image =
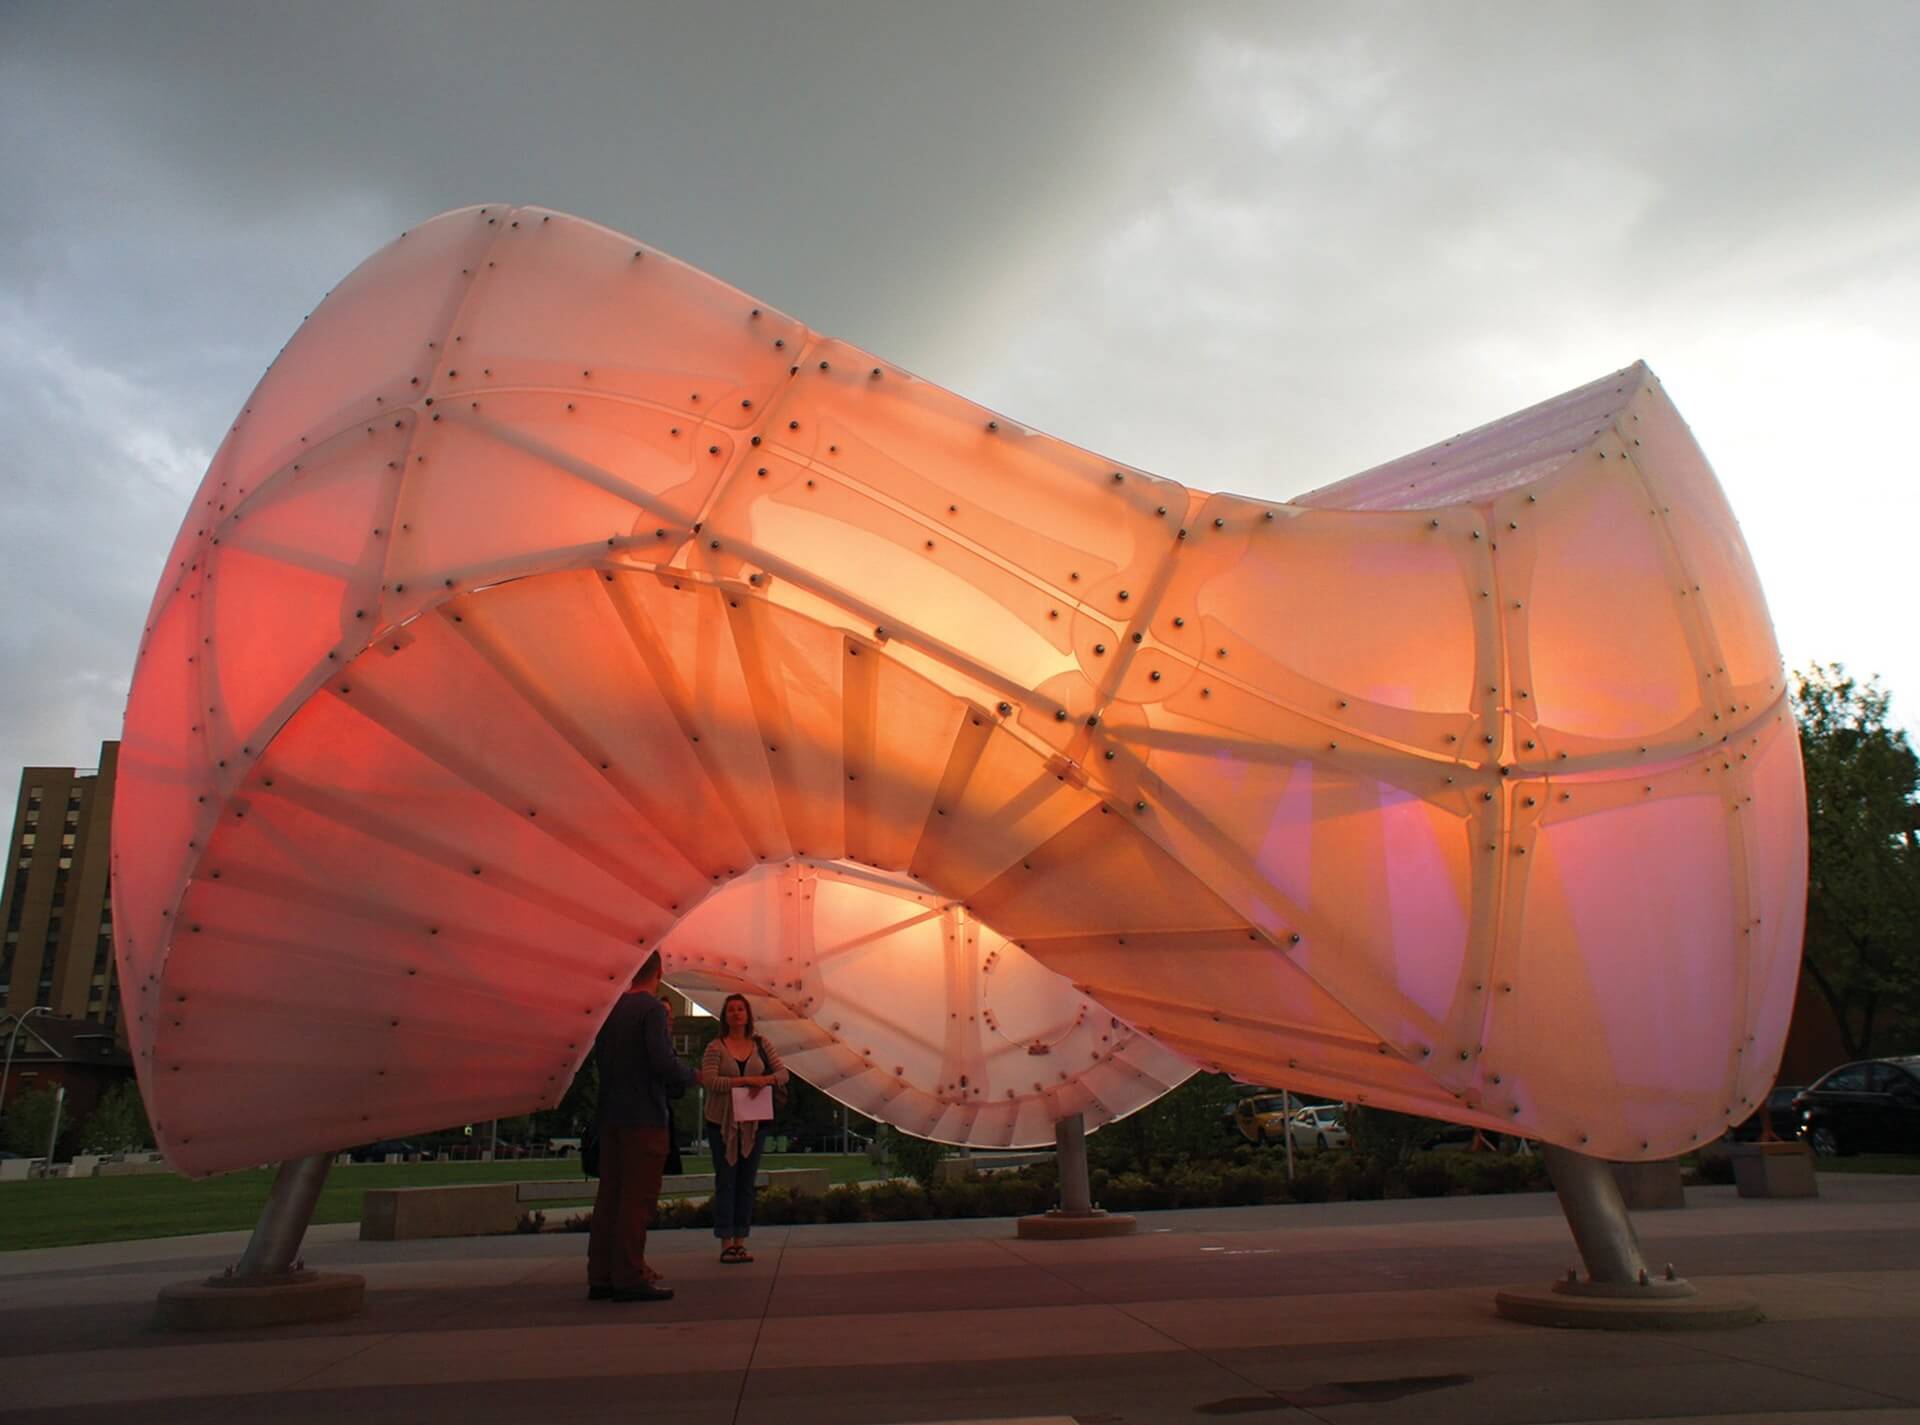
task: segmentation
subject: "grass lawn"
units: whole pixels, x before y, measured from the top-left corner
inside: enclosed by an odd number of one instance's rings
[[[62,1179],[0,1184],[0,1251],[251,1229],[264,1202],[275,1171],[263,1167],[196,1181],[169,1174],[100,1178]],[[577,1158],[517,1162],[341,1165],[331,1170],[313,1218],[316,1223],[357,1222],[366,1189],[576,1178],[581,1175]],[[824,1167],[834,1183],[863,1181],[883,1174],[862,1155],[812,1154],[769,1154],[763,1161],[764,1168]],[[707,1170],[706,1157],[688,1155],[685,1167],[691,1174]],[[551,1217],[555,1204],[541,1204]]]
[[[1821,1173],[1889,1174],[1920,1174],[1920,1156],[1883,1154],[1864,1154],[1850,1157],[1816,1158],[1816,1170]]]

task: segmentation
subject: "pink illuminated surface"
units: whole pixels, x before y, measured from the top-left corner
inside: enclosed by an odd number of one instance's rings
[[[1519,1132],[1621,1160],[1673,1155],[1746,1113],[1772,1082],[1797,976],[1806,848],[1798,751],[1765,605],[1736,523],[1697,447],[1651,374],[1640,366],[1283,506],[1204,492],[1109,462],[998,417],[604,228],[540,209],[487,207],[437,217],[373,256],[318,307],[266,375],[216,457],[166,565],[130,693],[114,828],[117,948],[139,1070],[160,1142],[179,1168],[201,1174],[554,1103],[640,957],[662,946],[670,981],[709,1007],[738,988],[794,1068],[859,1111],[956,1144],[1033,1144],[1075,1111],[1097,1128],[1206,1064],[1258,1081]]]

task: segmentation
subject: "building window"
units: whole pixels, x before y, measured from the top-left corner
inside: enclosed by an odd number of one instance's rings
[[[25,814],[25,825],[32,827],[37,826],[40,814],[38,807],[30,807]]]

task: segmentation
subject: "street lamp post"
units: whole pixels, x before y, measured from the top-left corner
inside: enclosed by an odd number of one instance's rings
[[[16,1045],[19,1034],[27,1019],[36,1014],[52,1014],[51,1006],[37,1005],[16,1016],[13,1029],[9,1037],[4,1070],[0,1070],[0,1112],[4,1112],[6,1100],[6,1092]]]

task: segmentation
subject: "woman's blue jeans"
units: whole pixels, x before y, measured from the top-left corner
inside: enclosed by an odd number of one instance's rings
[[[726,1141],[719,1126],[708,1122],[705,1128],[714,1163],[715,1193],[713,1201],[714,1235],[721,1240],[742,1239],[750,1235],[755,1200],[758,1167],[768,1137],[763,1126],[756,1133],[752,1153],[741,1155],[735,1164],[726,1161]]]

